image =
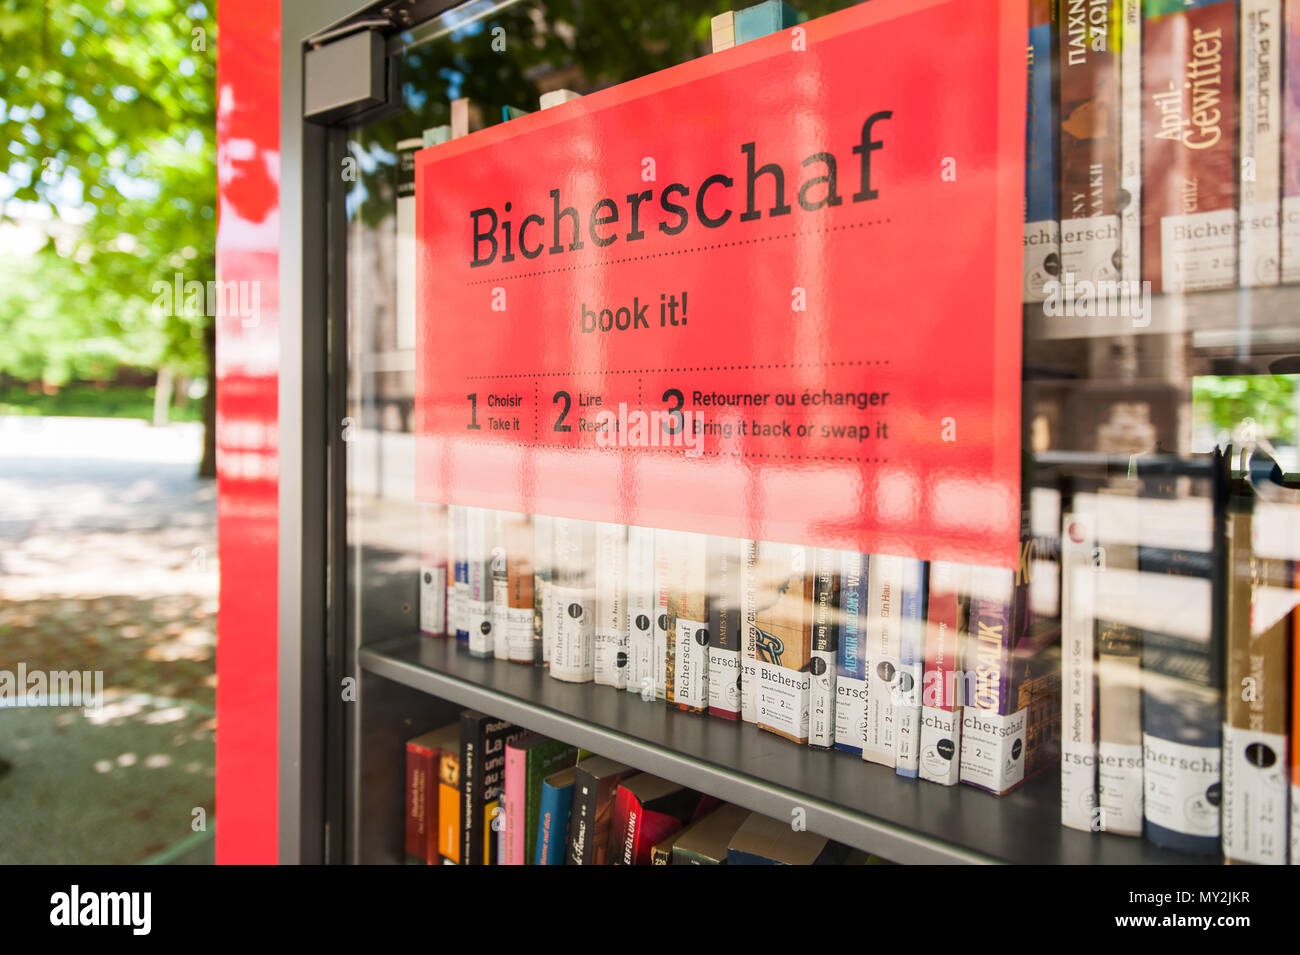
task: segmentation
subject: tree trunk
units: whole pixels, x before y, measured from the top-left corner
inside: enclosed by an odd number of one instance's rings
[[[206,357],[208,386],[203,399],[203,451],[199,469],[199,477],[212,478],[216,477],[216,343],[215,320],[211,320],[203,329],[204,352]]]

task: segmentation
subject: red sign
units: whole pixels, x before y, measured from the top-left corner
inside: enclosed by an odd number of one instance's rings
[[[417,398],[418,495],[424,500],[985,564],[1014,565],[1019,524],[1020,276],[1024,153],[1026,12],[1023,0],[876,1],[422,151],[417,156],[419,343]]]

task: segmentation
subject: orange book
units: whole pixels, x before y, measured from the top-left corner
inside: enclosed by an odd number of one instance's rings
[[[459,753],[444,749],[439,766],[438,850],[441,856],[452,863],[460,864],[460,812],[461,806]]]

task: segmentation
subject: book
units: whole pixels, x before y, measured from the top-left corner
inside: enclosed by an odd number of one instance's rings
[[[741,615],[742,637],[740,652],[741,656],[741,719],[745,722],[756,723],[758,718],[758,665],[756,620],[759,570],[757,541],[745,538],[741,543]]]
[[[654,866],[669,865],[673,864],[673,852],[675,844],[684,830],[679,830],[652,846],[650,857],[650,864]]]
[[[1135,289],[1141,278],[1142,228],[1142,188],[1143,46],[1142,42],[1143,0],[1118,0],[1118,22],[1114,24],[1119,76],[1119,190],[1117,203],[1120,219],[1120,261],[1118,278]]]
[[[1063,0],[1060,8],[1059,81],[1061,272],[1066,285],[1118,280],[1120,256],[1119,177],[1119,63],[1112,30],[1111,11],[1113,0]]]
[[[1240,79],[1239,208],[1239,284],[1244,287],[1271,286],[1279,283],[1281,254],[1281,177],[1282,43],[1283,39],[1282,0],[1240,0],[1239,42],[1240,52],[1239,75]]]
[[[450,552],[453,556],[454,586],[450,606],[450,610],[455,622],[455,631],[458,643],[468,644],[469,634],[468,607],[469,595],[468,561],[467,557],[468,509],[462,506],[450,506],[451,516],[451,529]]]
[[[493,652],[495,658],[527,663],[533,662],[534,654],[533,628],[535,611],[533,557],[533,534],[530,520],[527,515],[499,512],[496,516],[496,542],[493,552]]]
[[[406,742],[406,782],[405,795],[406,813],[405,836],[405,854],[408,862],[419,864],[439,864],[438,838],[439,826],[439,765],[443,751],[458,746],[459,724],[453,724],[427,732]]]
[[[567,857],[567,863],[577,865],[602,865],[607,864],[610,826],[616,789],[623,779],[636,773],[634,769],[603,757],[593,756],[578,762],[575,778]]]
[[[1237,257],[1236,160],[1237,10],[1235,0],[1146,0],[1144,25],[1143,242],[1143,277],[1154,291],[1178,292],[1229,287],[1235,283]]]
[[[624,525],[603,522],[595,524],[595,605],[593,664],[595,684],[625,689],[627,684],[628,639],[627,618],[627,529]]]
[[[594,564],[596,543],[595,525],[591,522],[567,518],[555,518],[553,530],[554,554],[552,596],[552,617],[554,621],[554,634],[550,654],[550,676],[568,682],[590,682],[594,680]]]
[[[537,665],[549,665],[550,655],[550,645],[553,638],[554,623],[551,612],[552,606],[553,561],[554,555],[553,535],[555,518],[542,515],[533,515],[534,616],[533,625],[534,655],[533,663]]]
[[[864,645],[866,617],[869,604],[869,556],[854,552],[844,552],[841,557],[841,626],[836,665],[836,748],[860,756],[866,733],[867,665]]]
[[[827,548],[816,548],[814,552],[811,656],[809,663],[809,745],[818,748],[833,748],[835,741],[835,692],[839,629],[838,615],[840,594],[840,553]]]
[[[1095,570],[1097,591],[1095,643],[1097,683],[1097,829],[1132,836],[1142,835],[1144,773],[1142,761],[1141,713],[1141,631],[1117,612],[1142,599],[1138,573],[1142,513],[1136,487],[1124,485],[1102,488],[1091,500],[1095,509],[1095,526],[1102,559]]]
[[[577,767],[570,767],[545,778],[542,783],[539,800],[539,817],[536,841],[535,865],[564,865],[567,852],[571,809]]]
[[[1046,282],[1060,279],[1060,228],[1057,205],[1058,178],[1057,165],[1057,128],[1054,116],[1056,101],[1053,77],[1054,49],[1057,43],[1056,0],[1031,0],[1029,7],[1029,32],[1027,48],[1027,81],[1025,214],[1023,240],[1023,301],[1032,303],[1041,302],[1047,298]]]
[[[1284,6],[1283,29],[1281,130],[1283,167],[1282,172],[1281,281],[1285,283],[1300,282],[1300,4],[1293,0],[1286,0]]]
[[[1231,500],[1227,520],[1227,643],[1226,716],[1223,731],[1222,846],[1228,863],[1286,864],[1288,855],[1287,752],[1288,748],[1288,659],[1296,600],[1291,560],[1300,542],[1300,522],[1295,519],[1295,505],[1252,501],[1248,490]]]
[[[873,555],[870,562],[869,599],[864,638],[864,649],[867,659],[866,733],[861,757],[865,760],[896,769],[894,706],[896,700],[901,636],[903,558],[887,555]]]
[[[505,763],[505,746],[526,732],[506,721],[498,720],[475,710],[465,710],[460,717],[460,767],[461,801],[460,862],[465,865],[495,864],[497,842],[492,833],[499,831],[502,824],[497,820]]]
[[[709,610],[707,605],[708,579],[707,536],[689,532],[673,532],[668,565],[667,618],[667,648],[665,698],[668,705],[692,712],[705,712],[708,705]]]
[[[913,558],[903,558],[902,563],[899,668],[894,711],[896,774],[915,779],[919,773],[921,706],[925,618],[924,611],[926,592],[927,566],[923,561]]]
[[[709,588],[708,611],[708,711],[710,715],[731,720],[737,720],[741,717],[743,676],[741,662],[743,635],[743,589],[744,541],[730,537],[710,536],[708,540],[708,572]]]
[[[700,794],[681,785],[649,774],[635,774],[619,783],[615,793],[612,819],[609,829],[608,862],[614,865],[650,865],[653,847],[669,836],[681,830],[692,817],[700,803]]]
[[[727,863],[729,843],[739,828],[751,814],[749,810],[730,804],[723,804],[688,826],[677,836],[672,848],[672,865],[721,865]]]
[[[494,581],[493,574],[493,562],[495,543],[495,515],[482,508],[468,506],[465,510],[465,543],[467,574],[467,585],[465,609],[465,621],[468,634],[468,650],[473,657],[492,657],[495,650],[495,639],[493,634],[492,605]]]
[[[730,10],[712,17],[710,25],[711,41],[711,49],[713,53],[718,53],[735,45],[735,13]]]
[[[577,759],[577,748],[533,733],[526,733],[507,744],[503,787],[505,818],[504,850],[501,854],[502,865],[529,865],[535,857],[543,781],[559,771],[574,765]]]
[[[582,95],[567,89],[557,89],[541,93],[539,100],[539,107],[544,110],[556,107],[580,98]]]
[[[779,0],[762,0],[764,1],[734,12],[734,44],[739,44],[763,37],[787,28],[792,27],[805,20],[806,16]]]
[[[756,656],[758,661],[758,727],[802,744],[807,744],[809,719],[809,665],[811,653],[813,581],[807,547],[799,545],[760,542],[759,547],[759,581],[757,587],[755,623]]]
[[[1226,622],[1225,521],[1227,474],[1226,455],[1216,450],[1212,472],[1213,497],[1183,499],[1181,517],[1189,530],[1213,528],[1199,549],[1214,551],[1214,579],[1164,572],[1143,572],[1139,600],[1123,610],[1109,609],[1111,615],[1125,614],[1142,632],[1142,710],[1144,789],[1144,836],[1158,846],[1211,856],[1220,853],[1221,752],[1223,713],[1223,630]]]
[[[796,830],[788,823],[757,813],[750,813],[737,829],[728,844],[727,865],[798,865],[835,864],[847,856],[847,848],[806,830]]]
[[[627,556],[627,590],[628,608],[626,616],[627,626],[628,661],[627,690],[639,694],[646,700],[653,700],[655,676],[653,658],[655,641],[654,620],[656,611],[655,592],[655,530],[631,525],[628,529]]]
[[[1090,496],[1077,495],[1072,510],[1062,514],[1061,549],[1062,587],[1061,595],[1062,671],[1061,820],[1065,827],[1086,831],[1096,831],[1099,827],[1097,816],[1096,640],[1095,555],[1097,549],[1095,510]]]
[[[955,785],[959,780],[962,725],[962,710],[966,680],[963,672],[966,617],[966,603],[962,596],[966,572],[964,567],[948,562],[931,562],[924,647],[924,665],[919,775],[921,779],[946,785]]]
[[[668,609],[668,598],[670,587],[670,573],[676,532],[657,528],[654,533],[655,537],[654,577],[655,594],[653,668],[655,699],[665,700],[668,675],[669,646],[670,640]]]
[[[460,761],[459,740],[454,749],[443,749],[439,763],[438,853],[445,861],[457,865],[460,859],[461,815]]]
[[[446,509],[440,505],[420,504],[420,524],[421,556],[419,602],[419,625],[421,633],[427,636],[441,637],[447,635],[447,599],[448,589],[446,545],[448,534],[446,523]]]

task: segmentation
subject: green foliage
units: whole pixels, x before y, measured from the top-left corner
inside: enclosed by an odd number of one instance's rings
[[[67,238],[49,242],[0,292],[0,330],[7,347],[0,351],[0,372],[55,382],[108,373],[115,363],[170,367],[193,376],[207,374],[202,332],[210,317],[161,315],[152,310],[154,281],[171,281],[174,272],[205,283],[215,277],[215,21],[205,4],[172,0],[78,0],[71,2],[0,0],[0,138],[6,152],[2,162],[19,201],[47,206],[60,216],[91,214],[83,226],[66,230]]]
[[[1256,434],[1277,444],[1295,445],[1297,438],[1297,375],[1262,375],[1196,376],[1193,380],[1193,406],[1198,420],[1208,422],[1216,432],[1225,432],[1231,435],[1249,418],[1255,422]]]

